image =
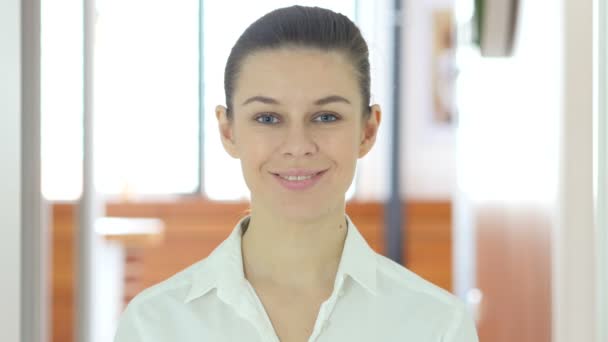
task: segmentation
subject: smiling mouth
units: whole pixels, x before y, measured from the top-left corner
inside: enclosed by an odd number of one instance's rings
[[[327,170],[316,171],[318,172],[303,171],[284,173],[271,173],[274,175],[288,181],[295,182],[309,180],[316,176],[320,175],[328,170],[326,169]]]
[[[320,171],[304,170],[292,170],[282,173],[271,173],[281,186],[290,191],[304,191],[313,188],[320,180],[323,176],[329,169]]]

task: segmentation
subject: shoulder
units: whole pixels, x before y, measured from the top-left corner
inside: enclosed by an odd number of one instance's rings
[[[464,309],[464,303],[457,297],[448,291],[426,280],[410,270],[388,258],[382,255],[376,254],[378,270],[378,288],[381,295],[385,295],[391,297],[396,300],[403,299],[409,302],[414,301],[418,304],[420,304],[443,311],[460,310]]]
[[[164,309],[159,311],[165,311],[169,307],[174,309],[182,306],[190,300],[193,295],[201,296],[216,287],[218,278],[224,272],[223,267],[227,261],[235,252],[235,242],[238,225],[232,232],[230,236],[224,240],[206,257],[178,272],[169,278],[142,291],[132,299],[128,306],[126,311],[136,311],[135,309],[144,306],[148,309]]]
[[[113,342],[128,342],[159,341],[159,337],[166,333],[167,324],[172,316],[182,313],[186,297],[192,286],[195,275],[209,267],[207,259],[203,259],[188,267],[165,280],[142,291],[131,300],[120,317]]]
[[[165,305],[172,302],[177,303],[184,303],[185,300],[192,286],[196,276],[203,274],[211,276],[210,267],[208,257],[197,262],[178,272],[172,276],[154,285],[143,290],[134,297],[128,305],[132,310],[145,306],[150,306]]]
[[[474,322],[464,302],[451,293],[435,285],[395,262],[377,253],[377,284],[378,294],[382,299],[384,312],[390,312],[392,316],[400,317],[399,325],[405,324],[411,327],[411,331],[421,330],[441,333],[441,341],[454,342],[474,342],[478,341]]]

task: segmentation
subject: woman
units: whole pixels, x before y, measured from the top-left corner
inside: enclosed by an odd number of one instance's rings
[[[369,152],[373,145],[381,118],[379,105],[370,105],[370,71],[367,46],[357,27],[347,17],[324,9],[295,6],[274,11],[260,18],[245,31],[233,47],[225,69],[226,106],[217,106],[216,111],[223,147],[232,157],[240,159],[244,177],[251,192],[251,213],[237,224],[229,237],[206,258],[167,280],[141,293],[131,302],[120,320],[115,342],[206,341],[412,341],[461,342],[478,341],[474,326],[461,301],[372,250],[345,213],[345,193],[352,181],[357,160]]]

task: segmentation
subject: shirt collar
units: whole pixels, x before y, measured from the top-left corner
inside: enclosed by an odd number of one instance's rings
[[[208,292],[214,289],[218,289],[218,296],[229,303],[233,303],[238,300],[239,289],[246,284],[243,268],[241,242],[243,226],[247,224],[249,220],[249,215],[241,219],[236,225],[229,236],[218,246],[214,249],[210,255],[199,264],[201,267],[194,271],[191,288],[185,299],[186,303],[204,295]]]
[[[353,223],[348,215],[345,214],[348,226],[347,234],[341,258],[336,277],[336,282],[342,278],[349,276],[374,295],[377,294],[377,253],[370,247],[357,228]]]
[[[219,297],[228,303],[236,304],[243,299],[241,295],[246,284],[243,268],[241,242],[243,227],[249,222],[249,215],[238,222],[227,239],[222,242],[208,257],[198,264],[194,272],[191,287],[185,299],[186,303],[204,295],[213,289],[217,289]],[[351,220],[349,216],[345,215],[348,228],[343,250],[336,276],[335,286],[340,286],[345,277],[349,276],[372,294],[377,294],[376,270],[377,266],[376,252],[370,247]]]

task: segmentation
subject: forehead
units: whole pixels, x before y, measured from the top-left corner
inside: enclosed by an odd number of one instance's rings
[[[305,101],[314,100],[329,95],[327,94],[346,96],[355,101],[360,97],[357,73],[345,53],[338,51],[324,51],[320,49],[289,47],[255,52],[245,58],[242,63],[237,77],[234,97],[236,106],[242,100],[251,96],[262,95],[284,100],[301,100]]]

